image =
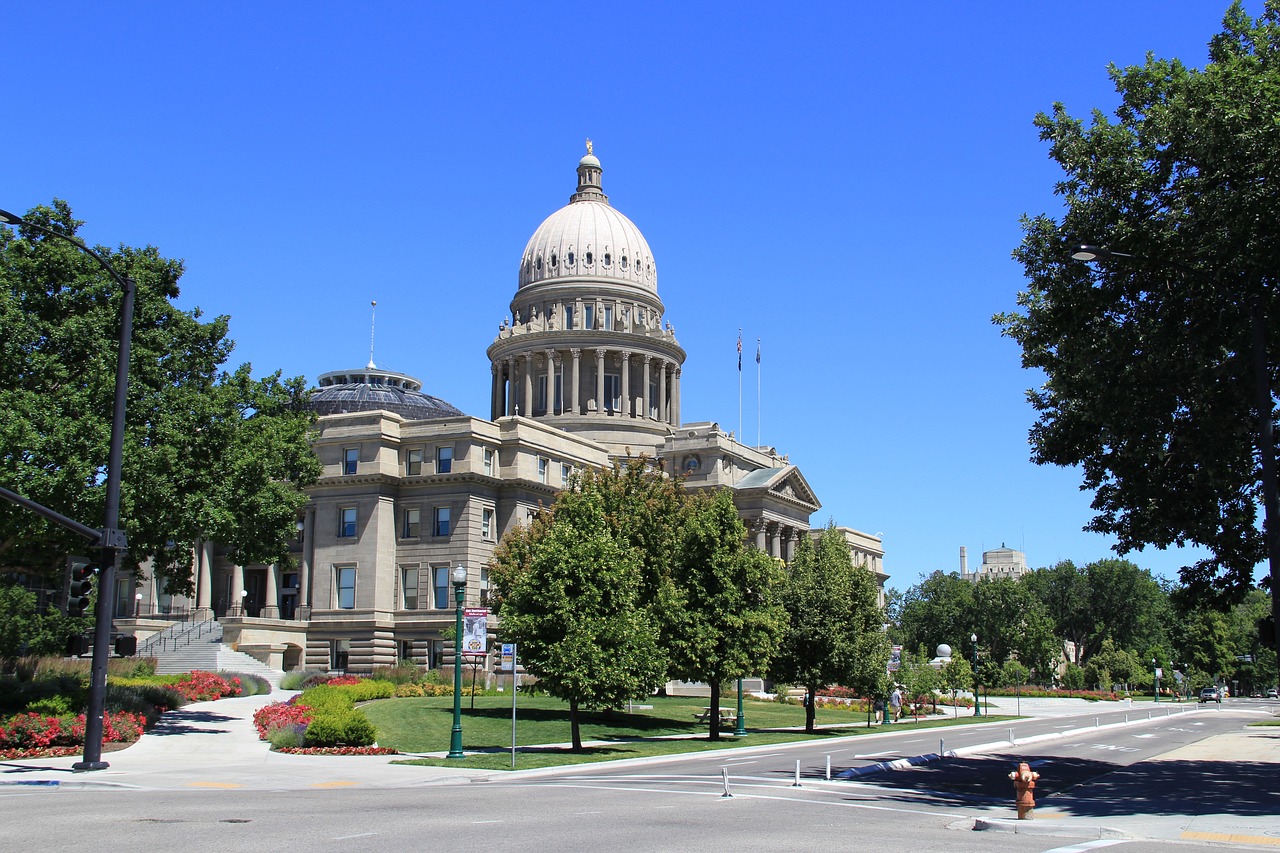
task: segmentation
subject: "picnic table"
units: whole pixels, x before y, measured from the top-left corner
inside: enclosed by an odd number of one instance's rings
[[[719,708],[719,719],[720,725],[736,724],[737,720],[737,715],[736,710],[729,708]],[[705,707],[701,713],[695,713],[693,716],[700,722],[705,723],[709,721],[712,711],[712,707]]]

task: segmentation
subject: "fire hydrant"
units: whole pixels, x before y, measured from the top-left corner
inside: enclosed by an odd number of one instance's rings
[[[1040,776],[1039,772],[1032,771],[1026,761],[1018,764],[1018,769],[1008,774],[1014,785],[1016,793],[1016,804],[1019,821],[1029,819],[1030,813],[1035,808],[1034,791],[1036,781]]]

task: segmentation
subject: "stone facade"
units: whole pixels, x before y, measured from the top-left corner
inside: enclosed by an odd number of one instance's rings
[[[292,568],[233,565],[213,542],[196,548],[196,600],[165,596],[146,578],[137,601],[119,596],[134,612],[117,625],[145,637],[176,615],[217,616],[229,638],[287,667],[363,671],[404,659],[435,668],[453,654],[442,638],[456,618],[447,571],[456,565],[467,568],[466,605],[483,606],[488,600],[487,567],[502,536],[550,504],[574,472],[644,455],[683,475],[690,490],[730,488],[754,546],[785,562],[791,559],[800,536],[813,535],[808,519],[822,506],[797,466],[771,447],[747,447],[712,422],[682,424],[680,382],[685,356],[658,296],[656,264],[636,225],[611,207],[601,188],[599,161],[590,153],[579,162],[577,192],[538,227],[521,257],[516,294],[488,352],[492,368],[489,419],[468,416],[446,402],[423,393],[416,377],[374,366],[323,373],[313,399],[319,417],[314,447],[324,469],[301,519]],[[841,527],[856,562],[872,569],[883,592],[883,551],[879,538]]]

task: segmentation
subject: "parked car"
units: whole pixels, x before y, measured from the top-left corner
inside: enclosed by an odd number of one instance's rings
[[[1220,704],[1222,700],[1222,693],[1218,687],[1207,687],[1202,689],[1199,695],[1199,702],[1203,703],[1212,701]]]
[[[1266,695],[1266,699],[1280,699],[1280,690],[1274,687],[1267,690]]]

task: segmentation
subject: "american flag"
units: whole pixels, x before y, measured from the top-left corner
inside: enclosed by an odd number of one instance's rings
[[[741,373],[742,365],[742,331],[740,328],[737,342],[738,364],[738,369]]]

